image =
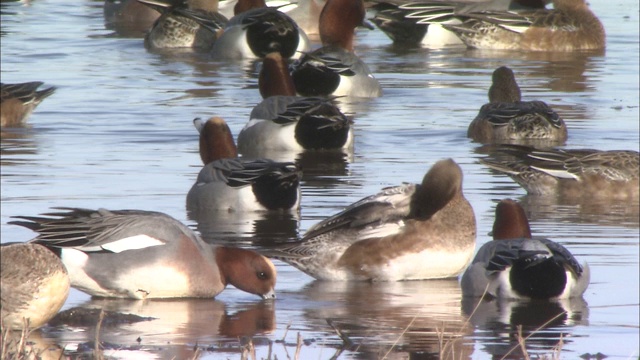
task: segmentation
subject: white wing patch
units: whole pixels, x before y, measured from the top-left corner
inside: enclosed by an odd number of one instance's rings
[[[116,253],[118,253],[129,250],[143,249],[148,247],[165,245],[165,242],[147,235],[141,234],[111,242],[102,246],[103,249]]]
[[[554,170],[542,168],[534,166],[530,167],[534,169],[540,171],[557,178],[561,178],[574,179],[579,180],[579,177],[565,170]]]
[[[527,26],[520,26],[514,25],[500,24],[499,26],[509,31],[510,31],[521,34],[523,33],[531,27]]]

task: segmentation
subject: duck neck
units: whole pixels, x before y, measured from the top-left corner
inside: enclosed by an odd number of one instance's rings
[[[235,250],[240,250],[240,249],[224,246],[215,246],[215,259],[217,264],[220,271],[220,275],[221,281],[225,286],[230,283],[233,284],[233,280],[237,275],[237,263],[236,259],[238,259],[240,254]]]
[[[514,75],[513,71],[509,67],[502,66],[495,70],[492,75],[492,84],[489,90],[489,100],[491,103],[506,102],[511,103],[521,101],[521,92]]]
[[[565,11],[570,10],[588,8],[585,0],[554,0],[553,2],[553,6],[555,10]]]
[[[237,4],[234,7],[234,15],[237,15],[252,9],[258,8],[262,8],[267,7],[265,0],[238,0]]]
[[[214,117],[207,122],[201,132],[199,141],[200,155],[202,160],[205,165],[213,161],[226,158],[236,158],[238,155],[237,148],[228,125],[222,120]]]
[[[287,65],[279,52],[269,53],[265,58],[259,77],[259,90],[263,98],[279,95],[286,96],[295,96],[296,94],[295,86],[292,78],[288,70]]]
[[[218,0],[188,0],[187,3],[189,8],[192,9],[198,9],[207,11],[212,12],[217,12],[219,3]]]
[[[523,208],[516,202],[508,199],[507,199],[502,201],[497,205],[496,210],[495,220],[493,228],[493,236],[494,240],[502,240],[523,238],[530,239],[532,236],[528,220]]]
[[[354,34],[356,27],[362,24],[365,14],[364,3],[360,0],[328,0],[325,5],[320,15],[319,26],[319,30],[321,41],[324,46],[337,46],[349,51],[353,51],[353,46]]]

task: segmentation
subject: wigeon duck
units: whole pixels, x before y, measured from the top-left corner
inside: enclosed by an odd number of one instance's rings
[[[556,195],[572,198],[579,198],[587,196],[591,198],[622,199],[638,199],[639,189],[639,153],[635,151],[604,151],[589,149],[579,149],[563,150],[559,149],[539,150],[532,147],[512,145],[502,145],[496,150],[500,153],[514,155],[516,159],[499,160],[485,159],[479,160],[484,164],[493,169],[508,175],[526,190],[529,194],[538,195]]]
[[[239,0],[234,9],[235,14],[226,25],[222,34],[216,42],[213,49],[213,56],[217,58],[233,59],[252,58],[262,58],[269,53],[276,51],[286,58],[298,58],[300,53],[310,49],[310,43],[307,36],[289,16],[275,8],[267,7],[264,0]]]
[[[131,298],[135,299],[191,297],[214,297],[230,284],[241,290],[257,295],[266,299],[275,297],[276,270],[271,261],[251,250],[207,244],[188,227],[168,215],[157,212],[137,210],[126,210],[110,211],[105,209],[55,208],[64,211],[42,214],[47,217],[17,216],[23,221],[13,221],[9,223],[26,227],[40,234],[32,242],[46,246],[61,258],[69,273],[71,286],[96,297]]]
[[[374,4],[373,8],[377,11],[372,21],[388,36],[397,44],[420,45],[431,48],[435,48],[448,45],[463,44],[459,37],[452,32],[443,28],[440,24],[458,24],[462,22],[454,15],[483,11],[490,11],[536,9],[543,9],[548,1],[536,0],[491,0],[489,1],[443,1],[398,3],[391,1],[381,1]],[[438,18],[438,23],[425,23],[425,21],[431,21]]]
[[[353,51],[354,33],[357,26],[366,25],[364,17],[365,11],[362,0],[328,0],[323,9],[320,16],[319,32],[323,47],[305,54],[291,66],[291,72],[297,93],[304,96],[336,96],[377,97],[382,95],[382,90],[379,83],[367,66]]]
[[[456,277],[464,270],[471,259],[475,250],[476,224],[473,209],[462,193],[462,170],[452,159],[438,161],[423,178],[422,184],[407,184],[383,189],[380,193],[365,198],[349,206],[343,211],[311,227],[300,241],[267,251],[267,255],[284,261],[317,279],[334,280],[389,281],[446,278]]]
[[[8,84],[0,83],[0,124],[2,127],[9,126],[14,126],[22,124],[29,116],[36,107],[47,97],[54,93],[56,87],[50,87],[39,91],[37,90],[44,82],[28,82],[26,83]]]
[[[28,243],[14,243],[0,245],[0,285],[2,294],[0,304],[0,317],[3,327],[16,330],[21,330],[26,327],[31,328],[38,328],[45,324],[60,310],[67,298],[70,286],[69,276],[65,267],[57,256],[42,245]]]
[[[459,25],[449,24],[443,24],[444,28],[456,33],[467,46],[472,48],[487,49],[545,51],[601,50],[605,48],[605,31],[601,22],[591,11],[584,0],[553,0],[553,9],[529,11],[492,11],[474,12],[455,15],[464,21]],[[430,22],[434,20],[424,20]]]
[[[532,239],[529,224],[523,208],[515,201],[508,199],[497,204],[493,233],[494,240],[483,245],[461,279],[462,295],[478,297],[488,294],[493,297],[519,299],[564,299],[581,296],[589,285],[590,275],[589,268],[586,263],[581,266],[569,251],[563,246],[548,239]]]
[[[344,115],[331,99],[316,97],[303,97],[295,96],[296,92],[285,61],[279,53],[271,53],[264,59],[259,78],[259,86],[261,94],[265,99],[252,110],[249,121],[238,136],[238,146],[241,153],[245,155],[256,155],[266,150],[287,151],[299,152],[312,149],[351,149],[353,145],[353,130],[351,126],[351,120]]]
[[[220,34],[228,19],[217,12],[217,1],[188,1],[175,5],[166,2],[154,0],[137,0],[140,2],[162,13],[145,37],[145,46],[149,49],[163,49],[190,48],[200,51],[210,51]]]
[[[105,22],[108,28],[113,28],[119,33],[126,35],[144,35],[153,25],[160,16],[161,12],[146,5],[137,0],[105,0],[103,7]],[[172,3],[177,4],[181,1],[173,0]]]
[[[218,117],[214,117],[205,122],[198,118],[194,119],[194,124],[201,134],[199,144],[201,159],[205,165],[200,172],[196,182],[192,187],[187,195],[186,202],[187,210],[195,216],[199,213],[207,210],[240,211],[278,210],[285,211],[298,209],[300,202],[300,186],[301,172],[295,164],[290,162],[277,162],[266,159],[255,159],[239,158],[230,129],[224,120]]]
[[[475,141],[487,143],[500,142],[511,140],[524,140],[539,139],[563,142],[567,139],[567,128],[562,118],[545,103],[541,101],[521,101],[521,93],[512,70],[503,65],[494,71],[492,77],[493,82],[489,90],[489,103],[482,106],[477,116],[469,125],[467,136]]]

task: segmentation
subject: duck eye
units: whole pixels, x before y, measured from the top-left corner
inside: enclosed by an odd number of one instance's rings
[[[262,280],[267,279],[267,274],[264,272],[258,272],[257,275],[258,278]]]

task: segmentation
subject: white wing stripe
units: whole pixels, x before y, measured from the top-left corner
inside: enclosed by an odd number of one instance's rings
[[[131,250],[141,249],[154,246],[160,246],[165,244],[165,242],[147,235],[141,234],[143,235],[138,235],[121,239],[116,241],[111,242],[102,246],[103,249],[116,253],[119,253],[124,251]]]

